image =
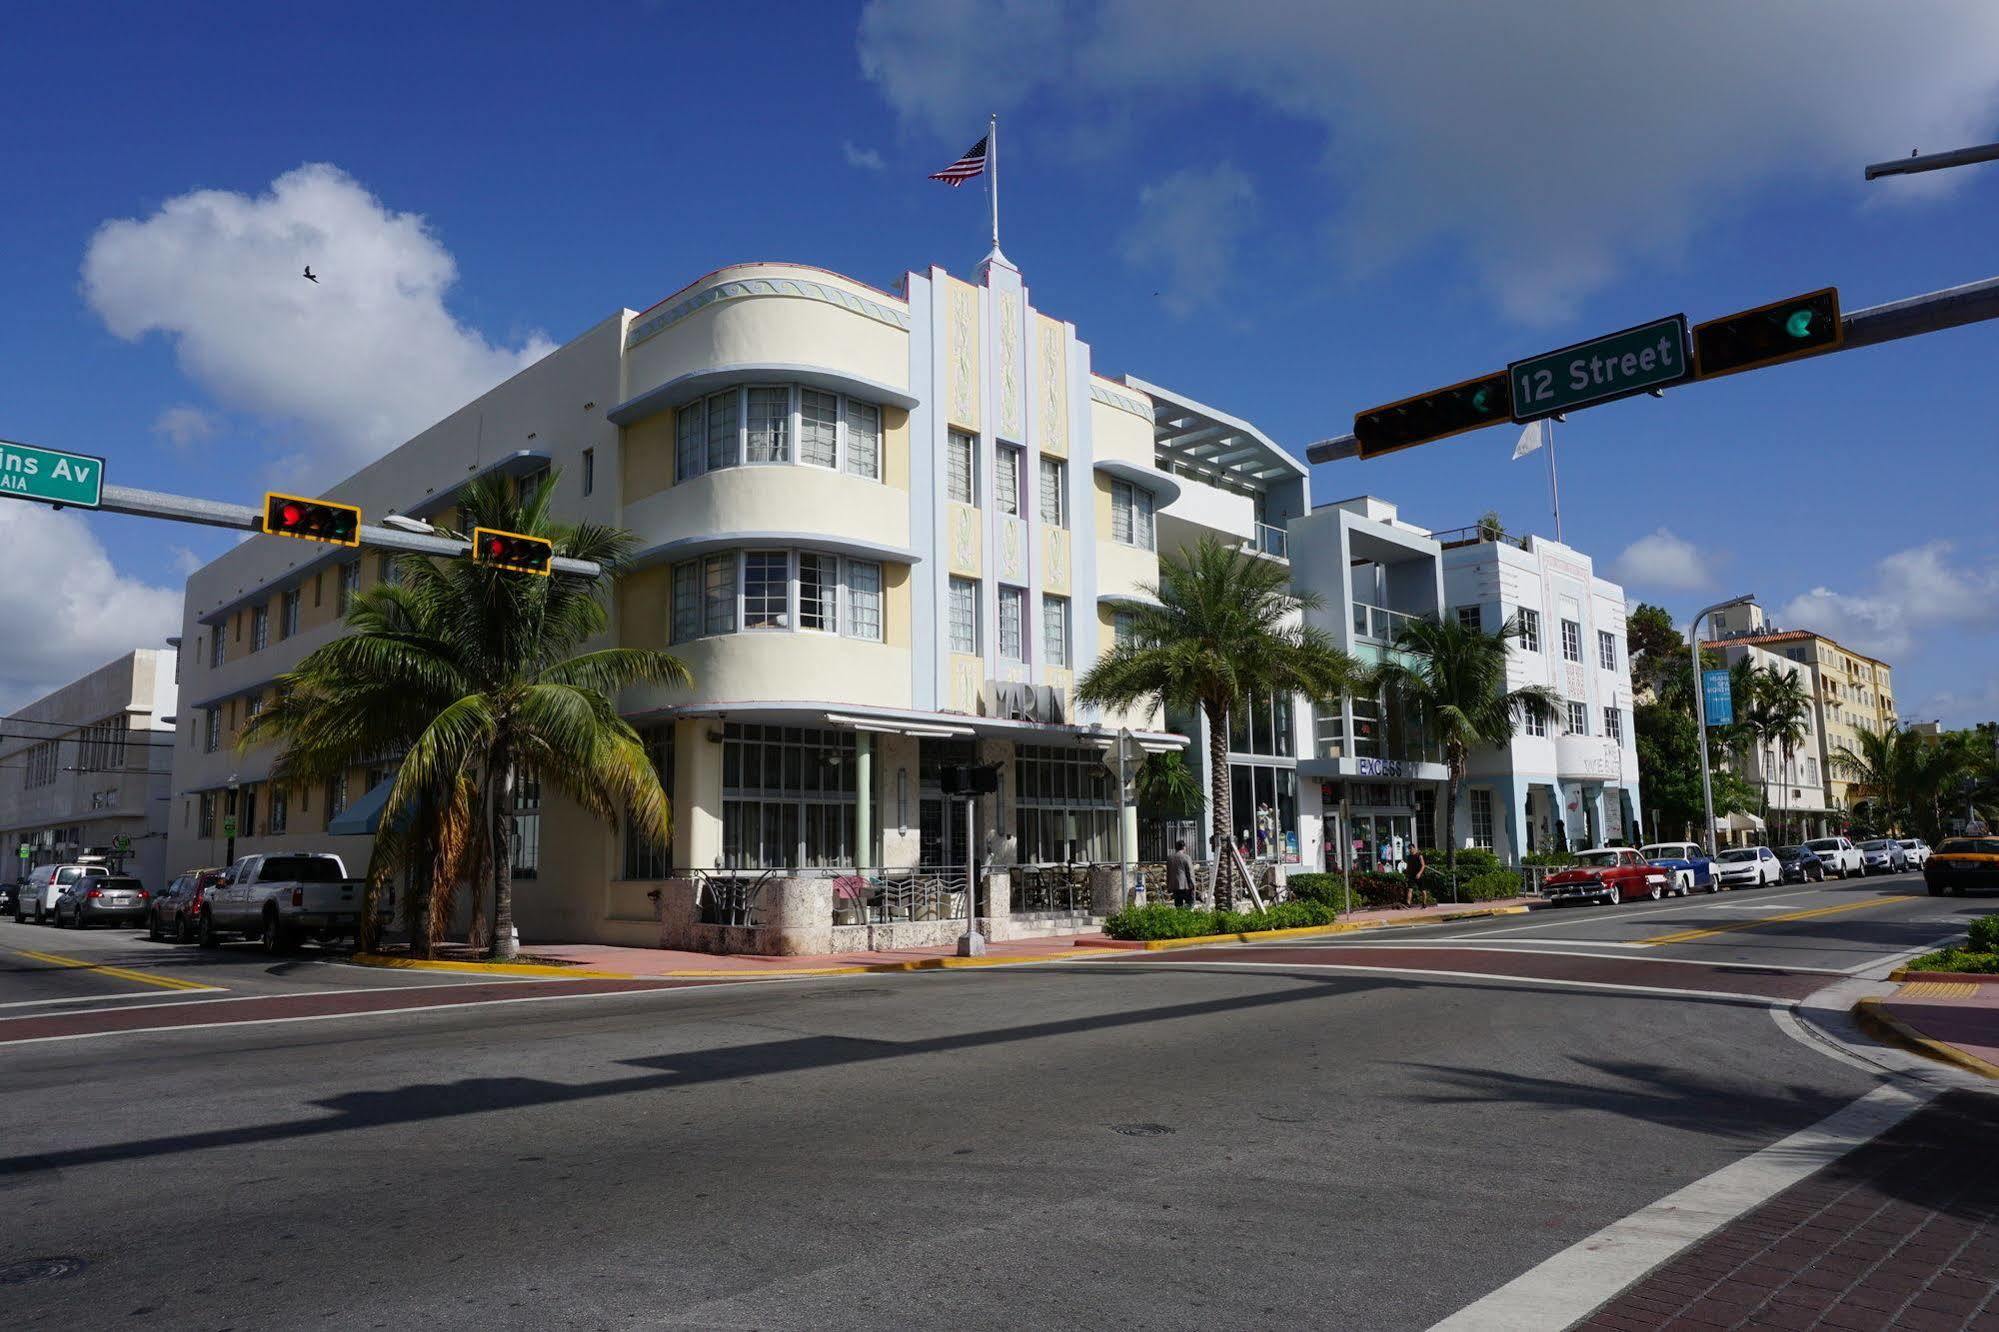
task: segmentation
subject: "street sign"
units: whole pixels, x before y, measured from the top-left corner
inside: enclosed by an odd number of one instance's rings
[[[1678,314],[1509,364],[1513,419],[1520,424],[1685,381],[1690,377],[1686,316]]]
[[[130,835],[120,834],[113,838],[113,849],[119,853],[129,852],[131,845]]]
[[[1702,671],[1702,682],[1706,725],[1712,727],[1733,725],[1731,681],[1731,672],[1726,668],[1716,668]]]
[[[101,458],[0,440],[0,495],[87,508],[98,508],[102,495],[104,462]]]
[[[223,823],[223,837],[233,840],[238,834],[238,824],[235,816],[225,816]]]
[[[31,855],[31,851],[29,845],[22,843],[17,849],[18,858],[24,861],[29,859]]]
[[[1146,753],[1129,728],[1122,728],[1103,754],[1103,762],[1110,772],[1123,780],[1129,780],[1144,761]]]

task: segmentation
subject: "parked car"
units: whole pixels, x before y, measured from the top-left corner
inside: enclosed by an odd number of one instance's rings
[[[268,952],[282,955],[308,936],[322,941],[358,934],[364,882],[349,877],[340,856],[329,853],[284,853],[241,857],[230,867],[222,881],[206,890],[198,915],[198,937],[202,946],[214,947],[226,934],[251,934],[260,938]]]
[[[1712,861],[1699,845],[1689,842],[1652,844],[1641,848],[1640,853],[1651,865],[1668,870],[1680,895],[1684,896],[1697,888],[1712,892],[1719,890],[1713,874]]]
[[[1827,875],[1825,863],[1809,846],[1801,845],[1779,846],[1775,853],[1780,864],[1781,882],[1823,882]]]
[[[1835,877],[1843,879],[1849,876],[1862,874],[1864,870],[1860,851],[1849,838],[1841,835],[1810,840],[1806,843],[1825,863],[1829,872]]]
[[[149,937],[156,941],[170,937],[177,943],[191,943],[196,935],[200,908],[207,890],[220,882],[224,875],[222,869],[211,868],[190,871],[177,877],[169,887],[152,898],[148,918]]]
[[[1904,838],[1899,840],[1905,854],[1910,869],[1921,869],[1926,865],[1931,855],[1931,849],[1922,838]]]
[[[1901,873],[1908,869],[1906,854],[1898,841],[1894,839],[1871,839],[1860,844],[1863,866],[1863,875],[1882,873]]]
[[[85,928],[101,924],[136,923],[146,917],[149,895],[139,879],[127,876],[106,875],[81,877],[64,888],[54,907],[54,922],[57,927]]]
[[[1774,852],[1767,846],[1727,848],[1717,855],[1715,868],[1718,880],[1726,888],[1753,887],[1780,883],[1783,875],[1781,863]]]
[[[24,892],[17,895],[14,907],[14,919],[18,923],[31,916],[37,923],[52,923],[57,901],[64,890],[83,877],[109,877],[110,870],[103,865],[61,864],[37,867],[30,873]]]
[[[13,912],[22,884],[18,882],[0,883],[0,914],[9,914]]]
[[[1929,895],[1941,895],[1946,891],[1961,895],[1971,889],[1999,890],[1999,837],[1952,837],[1941,842],[1923,869]]]
[[[1588,849],[1578,854],[1578,863],[1549,876],[1544,882],[1541,893],[1550,904],[1570,901],[1599,902],[1612,905],[1637,897],[1660,900],[1673,885],[1668,871],[1649,865],[1637,850],[1626,847]]]

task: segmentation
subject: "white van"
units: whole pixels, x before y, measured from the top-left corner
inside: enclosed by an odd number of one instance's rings
[[[14,910],[14,919],[18,924],[31,916],[38,923],[53,923],[55,901],[68,886],[85,877],[108,877],[111,871],[104,864],[63,864],[40,866],[31,871],[27,881],[17,895]]]

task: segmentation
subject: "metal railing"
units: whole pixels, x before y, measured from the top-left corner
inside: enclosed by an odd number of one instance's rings
[[[832,907],[834,925],[853,925],[964,919],[967,872],[963,867],[916,867],[858,868],[833,874]]]
[[[1252,546],[1260,553],[1288,560],[1288,536],[1285,528],[1261,522],[1255,522]]]
[[[1060,912],[1089,912],[1092,908],[1091,865],[1086,863],[1041,865],[1025,864],[1010,867],[1011,913],[1030,914]]]
[[[760,923],[759,905],[762,892],[767,883],[779,873],[775,870],[697,870],[688,872],[696,883],[697,919],[703,925],[754,927]]]
[[[1352,619],[1354,631],[1357,637],[1367,638],[1387,644],[1392,644],[1404,626],[1413,621],[1430,618],[1423,614],[1396,611],[1362,602],[1353,602],[1352,607]]]
[[[1490,541],[1526,550],[1526,538],[1512,535],[1483,526],[1474,525],[1453,529],[1441,530],[1430,533],[1432,539],[1447,547],[1468,545]]]

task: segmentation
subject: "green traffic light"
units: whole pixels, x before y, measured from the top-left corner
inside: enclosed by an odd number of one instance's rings
[[[1815,312],[1809,309],[1799,309],[1790,313],[1785,320],[1784,327],[1787,334],[1794,339],[1804,339],[1810,335]]]
[[[1477,389],[1472,396],[1471,405],[1475,411],[1482,415],[1490,411],[1493,391],[1490,385],[1484,385]]]

